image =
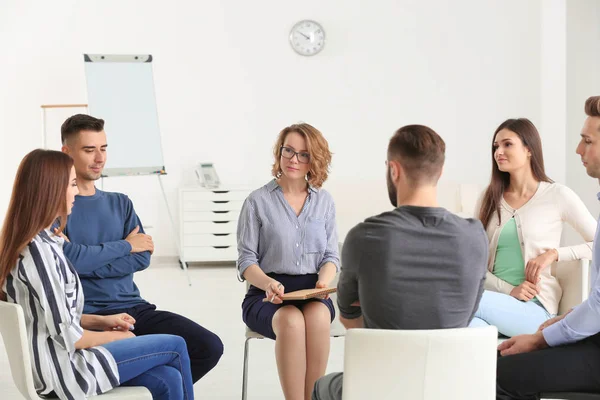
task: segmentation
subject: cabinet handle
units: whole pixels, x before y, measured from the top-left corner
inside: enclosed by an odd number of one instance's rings
[[[225,204],[230,202],[228,201],[212,201],[213,203],[218,204]]]
[[[218,249],[226,249],[232,246],[212,246],[213,248]]]
[[[230,191],[226,190],[221,191],[216,190],[212,191],[213,193],[218,194],[223,194],[230,193],[228,192]]]
[[[220,236],[218,237],[224,236],[228,236],[231,234],[229,233],[221,233],[219,234],[212,234],[215,236]]]
[[[212,211],[213,213],[220,214],[225,214],[231,212],[229,211]]]
[[[213,223],[218,224],[228,223],[232,221],[212,221]]]

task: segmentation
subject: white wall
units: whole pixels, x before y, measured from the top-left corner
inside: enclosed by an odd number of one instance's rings
[[[336,198],[340,236],[358,221],[388,206],[384,175],[385,151],[388,139],[398,127],[410,123],[430,124],[448,143],[444,181],[484,183],[489,179],[491,134],[505,118],[526,116],[540,127],[542,116],[542,91],[541,77],[542,43],[542,5],[541,1],[503,0],[408,1],[380,0],[373,2],[354,0],[286,2],[278,1],[120,1],[110,0],[30,2],[0,0],[0,48],[3,54],[0,68],[0,116],[1,148],[0,213],[5,211],[16,166],[25,153],[41,144],[40,104],[86,102],[82,53],[152,53],[155,59],[154,74],[167,175],[165,183],[171,205],[177,206],[177,186],[193,179],[193,165],[199,161],[213,161],[223,182],[251,182],[257,186],[269,180],[271,148],[280,128],[300,120],[312,123],[325,134],[335,155],[330,181],[325,184]],[[169,225],[155,177],[107,179],[105,189],[123,191],[131,196],[144,223],[155,227],[152,233],[158,242],[157,255],[175,255],[176,249],[169,239]],[[306,59],[293,53],[286,39],[293,23],[306,17],[322,22],[328,38],[323,53]],[[564,177],[564,132],[556,128],[543,135],[545,153],[561,155],[546,164],[550,176]]]
[[[541,112],[540,123],[537,127],[541,135],[544,149],[545,163],[548,174],[553,180],[564,184],[566,180],[566,172],[564,167],[566,158],[564,147],[566,142],[565,133],[567,116],[566,103],[567,78],[566,73],[567,56],[566,41],[567,31],[566,14],[567,0],[546,0],[542,3],[541,18],[541,48],[540,81],[541,89],[540,98]],[[554,165],[560,165],[562,169],[553,169]]]
[[[579,194],[594,216],[598,216],[600,209],[596,194],[600,189],[597,181],[589,177],[586,173],[579,156],[575,153],[575,149],[580,139],[581,128],[586,117],[584,110],[584,103],[587,98],[594,95],[600,95],[600,55],[598,48],[600,41],[600,3],[595,0],[579,0],[575,2],[567,2],[567,99],[566,164],[567,184]]]

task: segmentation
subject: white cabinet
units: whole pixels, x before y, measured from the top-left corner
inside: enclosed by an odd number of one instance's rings
[[[180,261],[184,263],[191,262],[212,262],[237,261],[237,244],[236,237],[237,223],[243,203],[252,190],[248,187],[236,186],[227,186],[214,189],[208,189],[197,186],[180,188]]]

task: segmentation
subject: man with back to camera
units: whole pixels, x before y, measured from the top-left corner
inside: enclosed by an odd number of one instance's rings
[[[515,336],[499,345],[501,355],[497,363],[497,400],[537,400],[541,392],[566,392],[575,391],[600,393],[600,242],[597,228],[593,246],[591,283],[592,287],[588,299],[567,313],[544,322],[535,334]],[[600,96],[594,96],[587,99],[584,109],[587,116],[580,135],[581,140],[576,150],[582,161],[588,175],[600,181]]]
[[[346,328],[399,329],[431,329],[467,327],[479,305],[487,268],[488,240],[480,220],[463,219],[438,206],[436,198],[438,181],[441,175],[445,157],[445,142],[428,126],[410,125],[399,129],[389,141],[387,160],[387,182],[390,199],[395,209],[367,219],[350,230],[343,245],[341,271],[338,286],[338,304],[340,311],[340,320]],[[328,375],[317,381],[313,394],[313,400],[342,400],[342,373]]]
[[[154,248],[152,238],[144,233],[141,222],[136,214],[131,201],[125,194],[105,192],[95,188],[94,182],[100,178],[107,158],[107,142],[103,120],[81,113],[66,119],[61,128],[62,150],[73,158],[76,171],[79,194],[75,199],[73,210],[64,232],[70,242],[65,241],[64,252],[77,271],[81,280],[85,299],[84,314],[110,315],[124,313],[135,318],[134,333],[139,336],[149,334],[171,334],[181,336],[186,342],[190,358],[193,382],[199,380],[217,364],[223,352],[223,345],[218,336],[187,318],[171,312],[156,310],[156,306],[144,300],[133,280],[133,273],[146,269],[150,264],[150,258]]]

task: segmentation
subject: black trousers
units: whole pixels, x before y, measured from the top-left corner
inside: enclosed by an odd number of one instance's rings
[[[600,333],[575,343],[537,351],[498,358],[497,365],[497,400],[539,400],[539,393],[548,392],[600,392]]]
[[[219,337],[190,319],[171,312],[156,310],[156,306],[151,304],[142,304],[131,308],[107,311],[95,313],[101,315],[112,315],[122,313],[126,313],[132,316],[136,321],[133,333],[137,336],[152,334],[169,334],[181,336],[186,342],[190,359],[193,383],[197,381],[216,366],[223,353],[223,344]]]

